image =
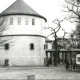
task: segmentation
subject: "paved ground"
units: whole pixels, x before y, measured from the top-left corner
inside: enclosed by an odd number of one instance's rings
[[[0,79],[27,79],[27,75],[35,75],[35,79],[37,80],[40,79],[44,79],[42,80],[46,79],[50,79],[49,80],[51,79],[58,80],[56,79],[63,80],[61,79],[65,80],[69,79],[72,80],[70,79],[75,80],[79,80],[80,78],[80,72],[68,71],[65,70],[64,66],[60,65],[57,67],[21,67],[7,68],[0,68]]]

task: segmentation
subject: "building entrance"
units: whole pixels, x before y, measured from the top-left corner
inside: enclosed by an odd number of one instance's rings
[[[65,64],[65,63],[68,59],[69,63],[71,63],[72,66],[72,62],[75,56],[75,54],[80,53],[80,49],[69,49],[71,50],[65,49],[59,49],[57,52],[56,56],[56,60],[54,60],[55,56],[54,57],[55,51],[55,49],[51,49],[53,50],[46,50],[46,58],[48,58],[50,62],[48,62],[54,65],[54,63],[58,64],[62,63],[60,64]],[[56,66],[57,66],[57,65],[56,64]]]
[[[7,58],[5,61],[5,66],[9,66],[9,60]]]

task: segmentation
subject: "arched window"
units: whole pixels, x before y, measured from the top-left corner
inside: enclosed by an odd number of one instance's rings
[[[9,48],[9,44],[7,42],[5,45],[5,50],[8,50]]]
[[[34,44],[32,42],[30,45],[30,50],[34,50]]]

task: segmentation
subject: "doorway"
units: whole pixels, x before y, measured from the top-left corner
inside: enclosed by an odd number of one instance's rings
[[[9,66],[9,60],[7,58],[5,61],[5,66]]]

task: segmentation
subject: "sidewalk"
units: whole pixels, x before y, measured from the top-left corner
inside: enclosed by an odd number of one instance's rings
[[[31,69],[51,69],[52,68],[53,69],[54,68],[58,70],[59,69],[63,69],[64,67],[64,65],[57,65],[59,66],[50,65],[49,67],[45,66],[37,67],[29,67],[25,66],[21,67],[22,66],[18,67],[0,67],[0,70],[18,70]]]
[[[61,80],[59,79],[63,80],[67,79],[66,80],[70,79],[71,80],[79,80],[80,78],[80,73],[78,72],[69,71],[65,70],[64,66],[62,65],[60,65],[56,67],[53,66],[49,67],[15,67],[5,68],[1,70],[1,67],[0,70],[0,79],[27,79],[27,75],[35,75],[35,79],[37,80],[40,79],[44,79],[42,80],[46,79],[50,79],[59,80],[57,79]]]

